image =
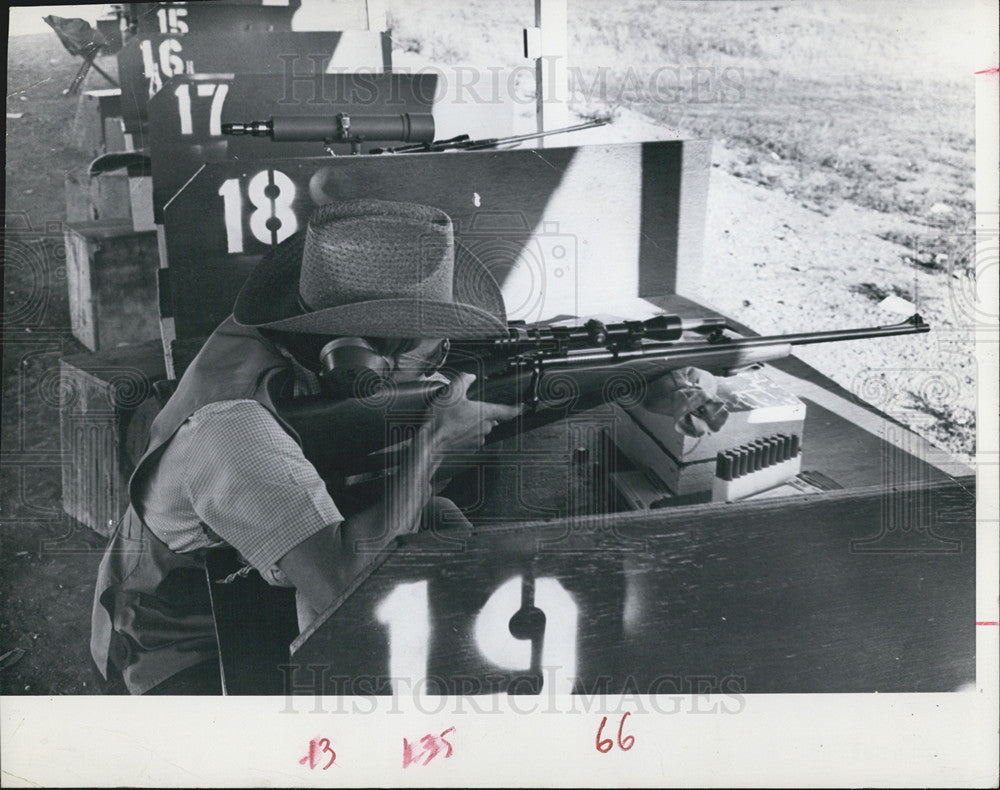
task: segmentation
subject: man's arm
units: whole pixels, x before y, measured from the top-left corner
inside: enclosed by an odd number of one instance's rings
[[[421,516],[432,495],[430,481],[447,451],[481,446],[484,438],[499,421],[510,419],[520,413],[520,407],[469,401],[465,395],[475,376],[464,372],[450,385],[456,392],[442,400],[446,405],[436,406],[407,449],[407,455],[390,479],[386,498],[336,526],[330,525],[295,546],[277,562],[278,567],[315,610],[324,611],[361,574],[373,564],[381,552],[400,536],[419,529]]]
[[[429,421],[420,429],[410,446],[408,456],[390,479],[386,498],[337,525],[330,525],[295,546],[277,562],[278,567],[315,610],[323,611],[341,594],[348,589],[353,580],[375,561],[379,554],[397,537],[417,530],[422,512],[431,497],[430,480],[440,463],[432,451],[433,425]]]

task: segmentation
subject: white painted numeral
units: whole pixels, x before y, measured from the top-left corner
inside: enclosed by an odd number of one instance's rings
[[[397,585],[389,595],[384,598],[375,611],[376,619],[388,629],[389,655],[389,674],[393,687],[393,694],[402,692],[400,680],[406,679],[412,689],[427,673],[431,629],[428,596],[428,582],[424,581]]]
[[[556,578],[544,577],[535,580],[534,606],[545,613],[545,626],[541,662],[544,683],[553,680],[555,693],[571,694],[576,674],[576,649],[578,608],[572,596]],[[531,669],[531,641],[511,636],[509,625],[511,619],[521,606],[522,579],[517,575],[503,584],[493,593],[478,615],[474,627],[475,644],[485,658],[500,667],[515,670]]]
[[[229,84],[198,83],[196,93],[199,98],[212,97],[209,121],[209,135],[214,136],[221,136],[221,119],[222,109],[229,89]],[[178,101],[178,111],[182,135],[193,135],[192,105],[189,84],[181,84],[174,90]]]
[[[259,241],[266,244],[278,244],[293,234],[298,228],[297,219],[291,207],[297,191],[291,178],[281,171],[261,171],[249,181],[247,188],[248,196],[256,210],[250,216],[250,230]],[[267,193],[273,189],[273,197]],[[269,186],[269,181],[273,181],[273,186]]]
[[[224,198],[224,216],[227,238],[227,250],[230,254],[243,252],[242,201],[239,179],[233,178],[225,180],[217,193]]]
[[[428,596],[428,582],[420,582],[398,585],[380,602],[375,611],[376,619],[388,629],[389,653],[389,671],[395,693],[399,692],[399,680],[406,678],[412,688],[427,675],[432,628]],[[570,694],[575,683],[578,621],[578,607],[573,597],[556,578],[544,577],[535,581],[534,605],[545,613],[542,661],[543,682],[553,681],[553,693]],[[510,620],[521,607],[522,577],[514,576],[495,590],[476,617],[473,632],[476,645],[483,657],[498,667],[513,670],[531,669],[531,641],[510,635]]]
[[[142,40],[140,44],[143,60],[143,74],[149,81],[148,95],[151,97],[162,87],[162,78],[152,50],[152,42],[148,40]]]
[[[193,134],[192,109],[190,95],[190,87],[187,83],[177,86],[174,92],[178,102],[178,112],[180,120],[181,135],[189,135]]]
[[[181,18],[187,16],[187,8],[172,8],[166,9],[162,8],[157,11],[160,33],[187,33],[189,29],[187,22]]]
[[[252,234],[260,242],[268,245],[281,243],[297,231],[298,223],[292,207],[296,194],[295,184],[287,174],[277,170],[264,170],[252,177],[247,185],[247,195],[255,210],[250,214],[249,225]],[[239,178],[228,179],[219,187],[218,194],[224,198],[224,215],[227,237],[227,249],[229,253],[240,253],[244,251],[244,241],[242,217],[243,209]]]
[[[185,73],[185,64],[183,59],[179,55],[182,51],[182,45],[175,39],[169,38],[161,42],[158,49],[159,57],[159,65],[164,77],[168,77],[179,75]]]
[[[216,84],[206,83],[198,85],[198,95],[201,97],[212,96],[212,100],[210,111],[209,134],[213,136],[221,136],[221,117],[223,106],[228,92],[229,84]]]
[[[147,39],[139,42],[143,60],[143,74],[149,81],[149,90],[148,95],[151,97],[162,88],[164,78],[182,74],[185,70],[185,64],[179,53],[183,50],[181,45],[176,39],[166,39],[160,43],[155,58],[153,51],[152,42]]]

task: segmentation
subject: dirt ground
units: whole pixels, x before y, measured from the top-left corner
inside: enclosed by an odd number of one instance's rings
[[[65,216],[64,173],[88,165],[92,153],[75,147],[73,131],[78,99],[61,95],[78,67],[52,34],[9,40],[5,177],[3,394],[0,545],[2,617],[0,621],[0,655],[20,648],[25,654],[14,664],[0,669],[0,692],[8,694],[92,693],[94,684],[89,672],[89,610],[103,538],[78,526],[61,512],[61,468],[58,397],[58,363],[60,356],[87,350],[71,336],[62,231]],[[103,87],[103,80],[92,74],[84,86]],[[113,59],[104,58],[100,65],[114,67]]]
[[[974,454],[975,376],[968,311],[975,288],[971,243],[973,156],[971,84],[956,89],[948,79],[920,74],[923,94],[894,69],[890,85],[849,83],[825,72],[825,79],[785,79],[799,64],[779,57],[784,35],[830,54],[838,34],[856,36],[856,3],[838,4],[847,10],[824,18],[811,4],[742,3],[752,23],[740,25],[726,3],[634,3],[610,11],[616,23],[605,26],[604,5],[583,3],[574,17],[570,50],[589,54],[588,68],[626,56],[636,63],[654,60],[657,24],[685,64],[764,64],[762,75],[745,73],[745,101],[738,104],[673,102],[667,110],[642,95],[588,96],[575,103],[580,115],[606,114],[629,140],[682,133],[716,138],[708,212],[702,299],[764,334],[891,322],[875,305],[887,294],[913,299],[937,331],[921,337],[807,349],[801,357],[961,458]],[[65,220],[64,173],[87,164],[93,152],[80,147],[76,100],[60,95],[78,67],[52,35],[11,38],[8,53],[2,443],[0,538],[0,655],[21,648],[24,657],[0,670],[0,692],[8,694],[92,693],[87,643],[93,582],[103,540],[61,514],[58,357],[84,350],[70,335],[61,224]],[[515,16],[522,25],[531,18],[530,3],[500,9],[474,2],[462,4],[466,23],[476,36],[437,35],[431,6],[390,4],[397,44],[438,62],[512,63],[497,43]],[[868,124],[889,95],[897,102],[946,102],[945,117],[921,126],[921,116],[888,121],[874,133]],[[905,33],[933,34],[936,17],[929,4],[918,3]],[[872,36],[886,62],[896,58],[895,43]],[[102,78],[91,73],[84,87],[104,87]],[[799,125],[789,122],[797,105],[804,108]],[[608,75],[620,87],[621,71]]]

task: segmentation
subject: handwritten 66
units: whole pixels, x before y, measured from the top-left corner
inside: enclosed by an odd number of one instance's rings
[[[628,735],[623,737],[623,729],[625,720],[631,713],[626,711],[621,718],[618,729],[617,740],[619,747],[622,751],[628,751],[633,747],[635,740],[634,736]],[[596,747],[599,752],[604,753],[610,752],[614,744],[610,738],[601,739],[602,732],[607,722],[607,716],[601,718],[602,719],[596,735]]]

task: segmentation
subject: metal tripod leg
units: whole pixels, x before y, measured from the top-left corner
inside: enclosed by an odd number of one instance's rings
[[[92,50],[84,56],[84,61],[67,89],[63,89],[63,95],[75,95],[91,67],[96,56],[96,50]]]

